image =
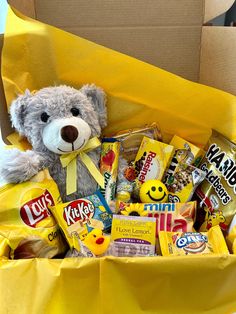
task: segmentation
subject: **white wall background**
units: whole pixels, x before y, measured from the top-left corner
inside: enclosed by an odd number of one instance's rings
[[[4,32],[5,24],[5,20],[7,7],[7,3],[6,0],[0,0],[0,33],[3,33]]]

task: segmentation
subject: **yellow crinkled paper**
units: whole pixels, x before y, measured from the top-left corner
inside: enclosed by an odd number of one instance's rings
[[[9,8],[2,58],[2,74],[6,98],[9,107],[14,97],[28,89],[32,91],[55,84],[65,84],[79,87],[86,83],[94,83],[103,88],[108,95],[108,107],[109,123],[105,132],[108,133],[137,126],[156,121],[159,125],[164,135],[164,140],[169,140],[172,135],[176,134],[196,144],[205,144],[211,133],[211,127],[217,130],[232,140],[236,140],[236,97],[227,93],[186,80],[153,66],[58,29],[23,16]]]

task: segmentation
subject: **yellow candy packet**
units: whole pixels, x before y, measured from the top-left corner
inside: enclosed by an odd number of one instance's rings
[[[236,254],[236,215],[235,215],[230,225],[229,231],[227,236],[226,237],[226,241],[228,245],[229,249],[231,253]]]
[[[9,258],[10,254],[10,247],[7,239],[4,237],[0,235],[0,258],[4,257]]]
[[[66,247],[57,224],[50,212],[49,208],[61,201],[60,195],[56,184],[50,176],[47,170],[42,170],[29,181],[16,184],[8,184],[0,188],[0,235],[6,239],[11,250],[10,254],[10,258],[16,259],[27,258],[42,257],[51,258],[66,251]]]
[[[226,238],[228,245],[231,250],[233,254],[236,254],[236,226],[234,226],[229,234]]]
[[[200,168],[206,175],[205,179],[197,189],[196,194],[199,200],[200,205],[197,216],[196,228],[202,231],[206,231],[215,225],[220,225],[221,229],[226,233],[229,228],[229,226],[236,212],[236,144],[232,142],[223,135],[213,130],[208,143],[208,148],[205,156],[201,163]]]
[[[159,231],[159,238],[161,250],[163,256],[178,256],[199,254],[203,255],[204,254],[229,254],[229,252],[222,232],[219,226],[216,226],[211,228],[208,232],[171,232]]]

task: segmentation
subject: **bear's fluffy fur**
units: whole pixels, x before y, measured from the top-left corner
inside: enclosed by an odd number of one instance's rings
[[[60,154],[67,153],[85,146],[89,138],[101,135],[101,129],[105,127],[107,123],[106,100],[105,93],[99,88],[94,85],[85,85],[79,90],[64,85],[62,86],[44,88],[33,94],[27,91],[13,102],[10,109],[12,123],[21,136],[25,136],[32,145],[32,149],[24,152],[17,149],[7,150],[1,155],[0,168],[0,175],[4,181],[11,183],[16,183],[25,181],[29,179],[42,169],[47,167],[51,175],[58,185],[63,201],[68,201],[80,197],[86,196],[94,193],[97,187],[97,184],[82,162],[77,157],[77,192],[66,197],[66,170],[62,168],[60,160]],[[89,152],[88,154],[97,166],[98,165],[100,156],[100,149],[96,149]],[[75,135],[76,139],[71,138],[71,128]],[[63,136],[62,128],[68,132]]]

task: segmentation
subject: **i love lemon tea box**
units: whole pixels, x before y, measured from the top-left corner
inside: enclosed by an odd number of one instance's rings
[[[151,139],[147,137],[144,137],[141,144],[134,163],[136,174],[139,181],[143,183],[151,179],[156,179],[161,180],[173,157],[175,150],[174,146],[170,145]]]
[[[148,217],[127,216],[117,215],[113,215],[112,227],[111,236],[111,245],[112,255],[117,256],[153,256],[155,253],[156,229],[156,219]]]

